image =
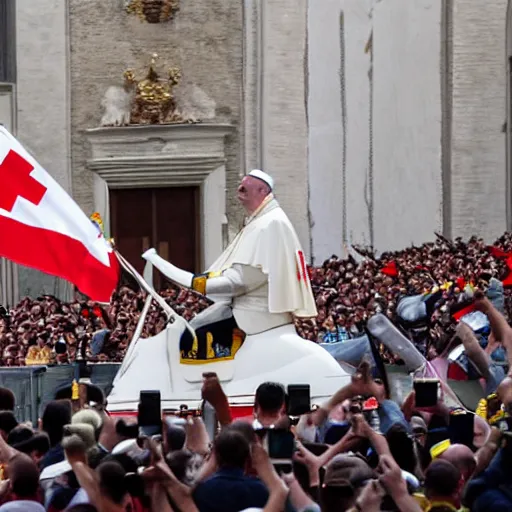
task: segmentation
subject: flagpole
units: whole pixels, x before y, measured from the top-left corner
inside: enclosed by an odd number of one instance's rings
[[[114,249],[114,252],[120,264],[129,274],[133,276],[142,289],[148,293],[158,304],[166,314],[169,320],[182,320],[194,339],[196,335],[195,331],[185,319],[176,313],[172,307],[154,290],[138,272],[118,251]]]

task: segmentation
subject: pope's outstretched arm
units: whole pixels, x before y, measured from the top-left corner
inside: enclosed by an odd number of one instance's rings
[[[190,272],[181,269],[160,257],[157,253],[155,249],[150,249],[141,256],[151,263],[163,274],[170,280],[175,283],[184,287],[192,289],[204,295],[213,295],[221,297],[230,298],[236,297],[244,294],[265,284],[268,278],[259,269],[243,265],[236,264],[217,275],[205,274],[196,275]]]
[[[151,263],[163,274],[170,280],[175,283],[184,287],[191,288],[194,274],[178,268],[165,260],[157,254],[156,250],[153,248],[143,253],[142,258]]]

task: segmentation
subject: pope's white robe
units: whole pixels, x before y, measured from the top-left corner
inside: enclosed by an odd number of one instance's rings
[[[217,260],[208,270],[205,291],[206,295],[216,303],[196,317],[192,323],[195,329],[226,317],[226,305],[231,306],[238,326],[248,335],[266,331],[273,328],[291,323],[294,317],[315,317],[317,312],[304,256],[296,233],[288,218],[271,194],[263,202],[232,242]],[[176,268],[155,255],[144,256],[172,280],[186,286],[192,287],[195,280],[191,275]]]

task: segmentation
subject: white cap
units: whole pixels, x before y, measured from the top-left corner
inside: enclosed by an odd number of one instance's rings
[[[127,454],[133,451],[143,451],[139,447],[136,439],[128,439],[122,441],[115,446],[112,451],[112,455],[123,454]]]
[[[49,479],[53,479],[58,477],[65,473],[72,471],[71,464],[66,460],[49,466],[45,467],[39,476],[41,481]]]
[[[274,187],[274,181],[272,177],[266,173],[260,170],[256,169],[251,171],[250,170],[249,176],[255,177],[256,178],[264,182],[269,186],[272,191]]]

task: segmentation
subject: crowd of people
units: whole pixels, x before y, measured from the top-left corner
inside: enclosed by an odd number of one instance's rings
[[[453,283],[437,302],[429,323],[429,337],[433,355],[441,351],[447,341],[452,337],[456,323],[449,313],[451,307],[462,299],[466,285],[487,286],[491,277],[506,282],[510,270],[508,256],[512,251],[512,235],[506,234],[489,247],[481,239],[473,238],[466,243],[459,239],[451,241],[439,236],[435,242],[393,253],[386,253],[377,258],[369,251],[351,248],[351,255],[346,260],[332,256],[320,266],[311,268],[311,280],[318,310],[318,318],[296,321],[296,328],[301,336],[312,341],[338,341],[359,335],[363,332],[365,323],[375,312],[384,312],[391,320],[396,320],[396,306],[402,296],[424,293],[446,282]],[[26,298],[10,311],[0,311],[0,366],[21,366],[29,362],[50,362],[60,364],[74,361],[82,341],[90,361],[121,362],[136,326],[145,300],[144,292],[123,285],[114,296],[108,309],[79,300],[64,304],[54,297],[46,296],[35,299]],[[189,320],[209,306],[209,300],[193,291],[170,284],[161,294],[177,312]],[[143,336],[152,336],[161,331],[165,324],[165,317],[157,306],[153,305],[144,327]],[[508,314],[512,313],[512,289],[507,286],[504,291],[504,311]],[[68,349],[56,351],[55,346],[64,341]]]
[[[290,416],[287,390],[278,382],[264,382],[256,389],[253,416],[237,419],[215,374],[204,374],[202,396],[217,413],[214,427],[194,411],[162,414],[160,434],[148,434],[136,417],[110,416],[106,399],[96,391],[93,403],[81,392],[76,400],[55,400],[47,404],[38,425],[17,423],[15,397],[9,389],[0,389],[0,512],[18,511],[131,512],[160,511],[239,512],[252,510],[313,512],[366,511],[435,512],[512,510],[512,377],[506,375],[512,358],[512,328],[507,321],[512,303],[507,286],[512,238],[507,235],[490,248],[478,239],[452,242],[439,237],[436,243],[377,258],[359,249],[347,260],[332,258],[311,272],[319,313],[318,320],[296,324],[299,331],[316,342],[330,335],[338,342],[360,334],[367,319],[378,311],[397,321],[397,307],[402,297],[434,292],[435,299],[426,309],[429,342],[434,351],[453,341],[462,343],[477,375],[485,380],[488,399],[476,415],[447,403],[440,392],[434,405],[424,406],[413,389],[401,404],[391,400],[377,361],[363,359],[349,382],[323,404],[312,404],[304,414]],[[1,364],[24,365],[28,360],[67,363],[81,356],[100,361],[120,361],[134,332],[146,297],[124,285],[115,295],[108,310],[82,300],[67,305],[50,296],[23,300],[19,307],[0,315]],[[487,318],[486,343],[494,349],[499,345],[505,360],[498,375],[492,355],[467,323],[455,321],[454,306],[469,304]],[[163,295],[188,320],[209,304],[197,293],[171,286]],[[285,432],[294,438],[289,458],[273,460],[268,431]],[[156,305],[149,311],[143,334],[151,337],[165,327],[165,320]],[[496,297],[488,292],[491,283],[498,284]]]
[[[279,382],[263,382],[256,391],[252,417],[236,418],[216,374],[203,374],[202,398],[214,408],[216,417],[213,431],[207,427],[210,420],[190,411],[163,415],[152,435],[133,417],[120,418],[109,415],[104,397],[89,403],[85,393],[77,401],[55,400],[47,404],[38,426],[18,423],[15,416],[15,398],[8,389],[0,389],[0,512],[60,512],[195,512],[290,511],[305,512],[380,511],[433,512],[512,510],[512,434],[508,415],[512,409],[512,377],[506,377],[493,392],[492,400],[497,401],[505,422],[500,428],[492,425],[491,411],[478,415],[449,408],[440,397],[436,404],[424,408],[413,390],[401,404],[390,400],[382,380],[370,361],[363,361],[349,382],[324,403],[311,405],[304,414],[291,417],[288,392]],[[477,307],[488,315],[493,336],[512,354],[512,329],[502,314],[484,297],[477,295]],[[294,438],[289,460],[274,460],[269,443],[262,442],[270,432],[285,432]],[[458,430],[460,415],[472,418],[469,437]],[[367,403],[373,403],[369,416]]]
[[[27,364],[65,364],[75,361],[78,356],[82,355],[92,362],[121,362],[137,325],[145,300],[145,295],[141,290],[136,291],[128,286],[122,286],[114,295],[108,309],[93,303],[80,300],[70,303],[65,303],[52,296],[43,296],[35,299],[25,298],[15,307],[8,311],[4,308],[0,308],[0,366],[23,366]],[[208,305],[208,300],[193,293],[170,285],[161,294],[175,309],[181,315],[189,320]],[[153,336],[165,327],[165,317],[157,306],[153,304],[144,325],[143,336]]]
[[[348,337],[360,335],[366,321],[377,312],[382,312],[395,322],[397,315],[397,305],[402,297],[426,293],[446,283],[453,283],[438,300],[429,325],[431,340],[441,344],[451,338],[456,323],[449,313],[453,305],[460,301],[467,285],[487,287],[492,278],[505,282],[505,311],[512,313],[512,297],[506,280],[510,272],[508,257],[512,249],[512,236],[507,233],[489,247],[482,239],[472,238],[467,242],[460,240],[450,241],[438,235],[435,242],[393,253],[384,253],[377,259],[367,250],[353,251],[348,260],[341,260],[333,256],[320,267],[312,269],[312,281],[319,313],[315,321],[300,327],[307,339],[317,339],[326,333],[343,330]]]

